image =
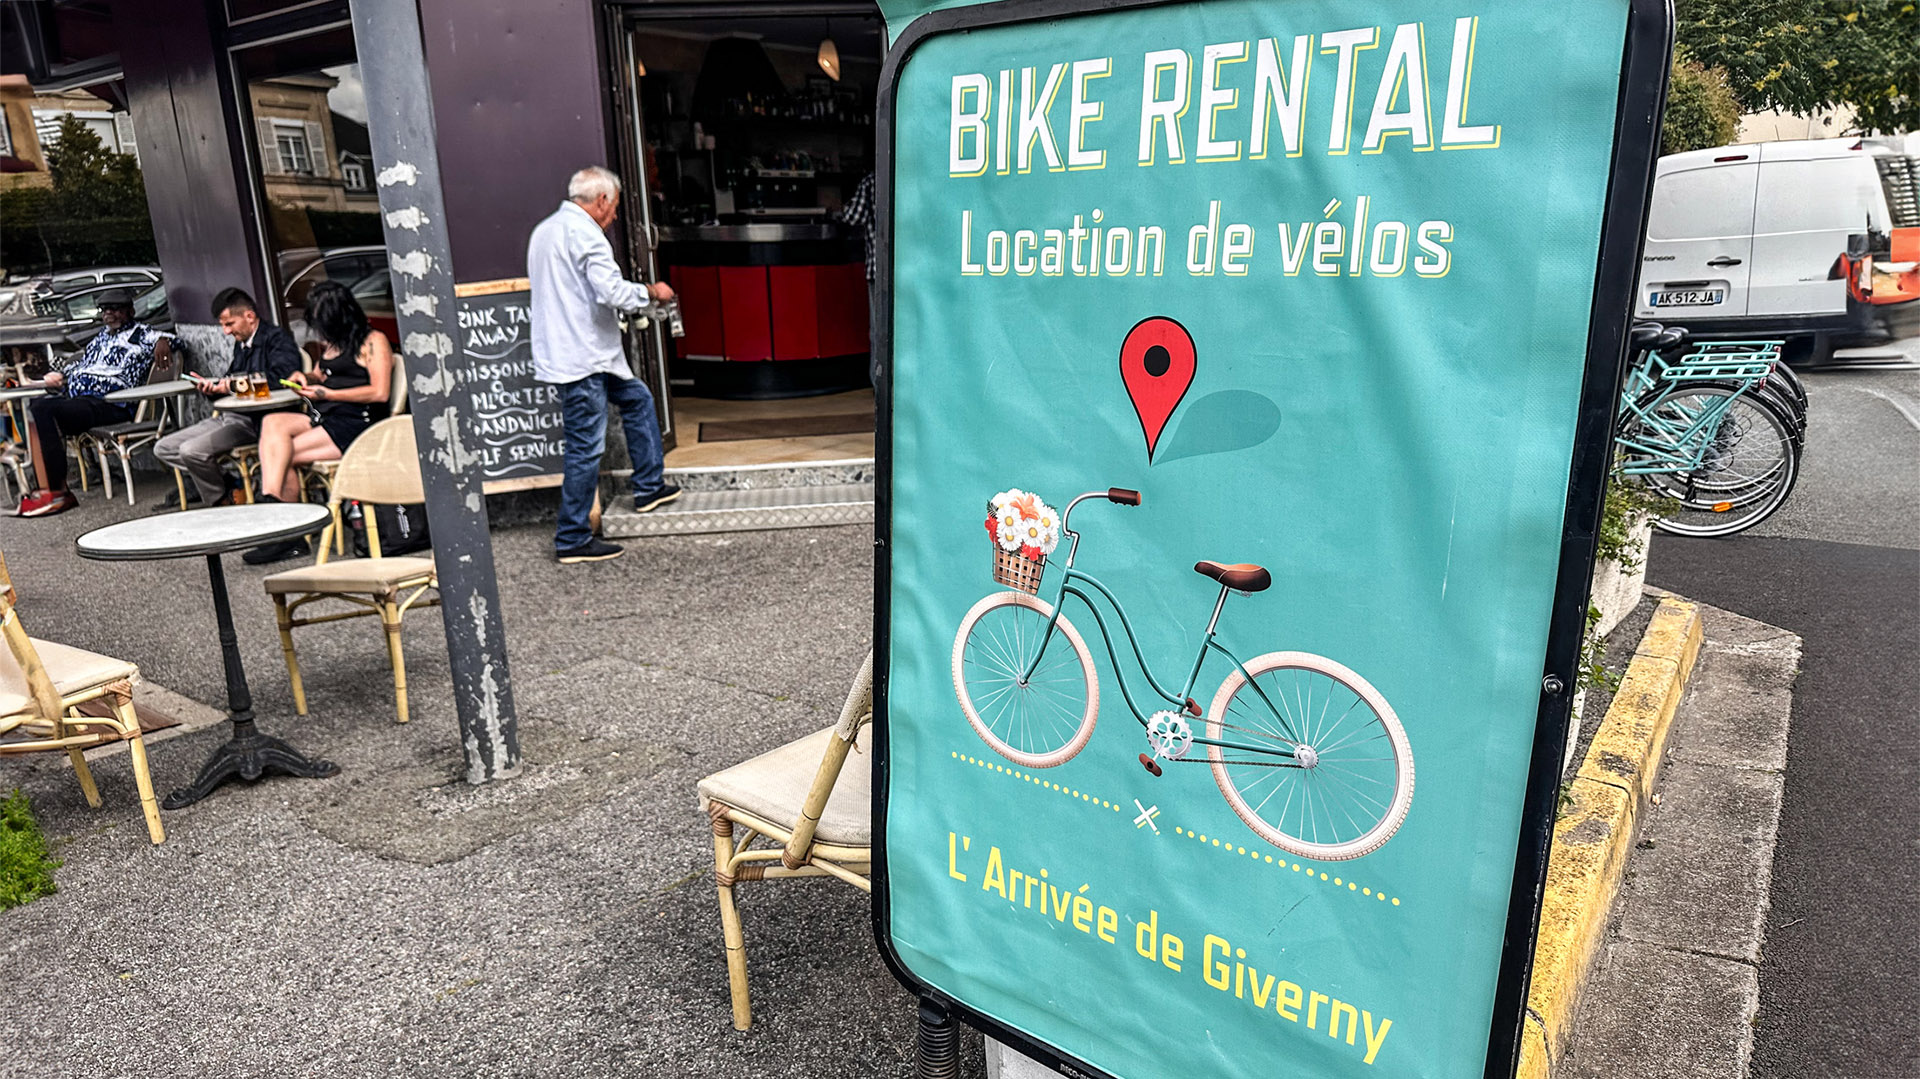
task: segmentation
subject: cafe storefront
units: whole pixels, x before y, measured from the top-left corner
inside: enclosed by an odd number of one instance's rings
[[[685,335],[675,340],[657,329],[646,347],[664,357],[680,459],[703,463],[748,463],[871,456],[872,421],[865,225],[854,197],[874,166],[874,101],[886,38],[872,4],[838,5],[731,5],[705,16],[699,6],[632,5],[619,9],[611,58],[619,102],[621,169],[628,191],[628,243],[633,264],[670,283],[682,297]]]
[[[629,328],[629,358],[656,392],[670,469],[870,461],[873,447],[865,226],[844,221],[847,204],[873,166],[875,88],[886,37],[872,3],[606,3],[599,0],[419,0],[456,282],[498,308],[524,278],[526,236],[561,201],[570,171],[603,162],[622,174],[627,203],[610,237],[630,276],[667,280],[683,295],[683,337],[638,321]],[[359,297],[377,326],[394,326],[392,271],[381,237],[365,97],[347,4],[341,0],[42,0],[10,5],[2,69],[41,86],[113,85],[137,144],[171,316],[183,337],[219,349],[206,310],[214,292],[238,284],[260,298],[267,317],[300,330],[305,294],[317,280],[338,279]],[[532,465],[511,476],[489,474],[489,490],[548,486],[557,481],[558,423],[526,437],[552,444],[507,446]],[[539,400],[522,371],[503,392]]]

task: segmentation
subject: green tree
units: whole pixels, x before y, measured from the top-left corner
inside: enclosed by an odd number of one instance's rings
[[[1920,5],[1913,2],[1883,2],[1852,5],[1829,5],[1858,9],[1840,12],[1835,24],[1834,50],[1836,62],[1833,72],[1838,80],[1836,99],[1855,107],[1855,124],[1862,132],[1895,133],[1920,130]]]
[[[1890,133],[1920,128],[1920,7],[1912,0],[1676,0],[1677,38],[1703,66],[1725,70],[1730,88],[1744,111],[1779,108],[1799,114],[1840,105],[1852,106],[1860,131]]]
[[[1706,67],[1692,58],[1685,46],[1678,46],[1675,51],[1662,129],[1661,153],[1670,154],[1730,144],[1737,135],[1740,110],[1724,70]]]
[[[108,150],[98,135],[70,113],[60,119],[58,139],[47,149],[46,158],[58,214],[69,220],[147,216],[146,196],[141,172],[133,155]]]
[[[0,192],[0,257],[9,271],[33,273],[89,265],[154,262],[157,258],[143,179],[134,156],[110,151],[95,132],[73,116],[62,117],[57,134],[45,148],[52,188],[23,188]]]

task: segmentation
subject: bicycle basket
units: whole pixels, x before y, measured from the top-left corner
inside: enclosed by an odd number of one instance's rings
[[[993,578],[1000,584],[1032,594],[1038,594],[1046,560],[1044,555],[1038,559],[1030,559],[1018,551],[1007,551],[994,545]]]

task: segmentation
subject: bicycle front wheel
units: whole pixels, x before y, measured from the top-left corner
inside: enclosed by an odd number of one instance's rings
[[[1717,536],[1735,534],[1763,521],[1782,505],[1797,481],[1802,448],[1794,425],[1771,400],[1717,385],[1701,385],[1675,392],[1656,405],[1651,414],[1674,430],[1695,428],[1688,449],[1699,463],[1689,470],[1646,474],[1639,477],[1649,490],[1671,501],[1654,521],[1657,528],[1676,535]],[[1695,421],[1710,410],[1723,410],[1717,423],[1702,426]]]
[[[1348,860],[1373,852],[1390,839],[1408,814],[1414,787],[1414,763],[1407,737],[1393,709],[1373,685],[1340,663],[1305,652],[1276,652],[1260,656],[1244,665],[1251,682],[1237,668],[1224,680],[1207,714],[1208,753],[1215,781],[1230,806],[1250,829],[1273,845],[1299,856],[1321,860]]]
[[[1051,605],[1025,592],[1009,591],[983,597],[968,613],[957,631],[951,663],[955,694],[972,728],[993,750],[1014,763],[1033,768],[1053,767],[1068,761],[1084,747],[1093,730],[1098,711],[1098,683],[1092,659],[1080,634],[1064,616],[1058,619],[1051,641],[1046,639],[1047,626],[1054,613]]]

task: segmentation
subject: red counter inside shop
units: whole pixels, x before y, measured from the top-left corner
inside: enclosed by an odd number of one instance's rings
[[[694,380],[696,393],[726,397],[775,397],[837,392],[867,383],[870,309],[863,261],[773,262],[770,256],[803,254],[798,251],[768,250],[773,244],[698,244],[701,264],[671,262],[667,278],[680,297],[685,334],[676,341],[674,377]],[[714,257],[734,253],[736,260]]]

